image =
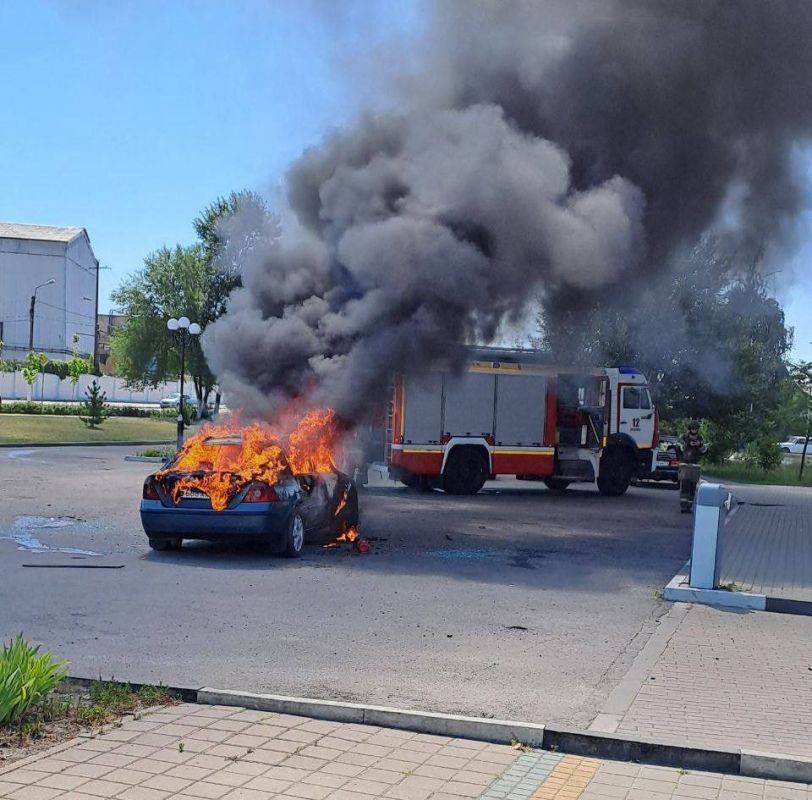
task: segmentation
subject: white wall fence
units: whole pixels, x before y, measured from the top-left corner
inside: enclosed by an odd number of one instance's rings
[[[68,402],[74,400],[85,400],[85,390],[95,378],[106,395],[107,401],[127,404],[158,403],[161,398],[173,392],[179,391],[179,381],[170,381],[159,384],[157,388],[148,388],[142,391],[128,389],[122,379],[110,376],[81,375],[75,389],[69,379],[60,380],[57,375],[47,373],[39,376],[31,388],[32,400],[39,400]],[[0,372],[0,398],[5,401],[27,400],[29,388],[24,380],[21,371],[15,372]],[[193,396],[193,386],[188,381],[184,388],[185,393]]]

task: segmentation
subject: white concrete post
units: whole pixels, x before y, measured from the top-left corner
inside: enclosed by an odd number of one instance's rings
[[[697,488],[694,503],[695,510],[692,542],[691,563],[689,583],[691,588],[714,589],[718,587],[719,569],[720,529],[724,522],[727,492],[724,486],[720,484],[701,482]]]

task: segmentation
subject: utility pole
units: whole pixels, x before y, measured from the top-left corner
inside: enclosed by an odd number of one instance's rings
[[[184,379],[187,336],[197,336],[202,332],[199,323],[191,322],[188,317],[183,316],[178,319],[170,318],[167,322],[167,328],[172,332],[179,332],[181,340],[180,386],[180,388],[177,422],[177,449],[180,450],[183,446],[185,421],[184,410]]]
[[[29,335],[29,352],[33,351],[34,347],[33,343],[34,335],[35,308],[36,304],[36,294],[38,289],[55,283],[55,279],[52,278],[45,282],[36,286],[33,291],[30,301],[30,309],[29,314],[30,318]]]

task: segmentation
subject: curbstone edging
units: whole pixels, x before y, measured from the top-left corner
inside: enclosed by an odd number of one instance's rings
[[[563,728],[558,729],[546,728],[543,748],[551,750],[589,757],[669,767],[676,767],[728,774],[739,774],[741,757],[739,751],[717,751],[704,748],[661,743],[627,735],[619,736],[614,734]]]
[[[499,743],[509,743],[517,741],[530,746],[542,747],[544,736],[544,726],[531,723],[416,711],[352,703],[222,690],[206,687],[198,691],[198,702],[219,705],[238,705],[252,709],[305,716],[333,721],[375,725],[438,735],[443,735]]]
[[[742,749],[741,756],[740,774],[744,776],[796,782],[812,783],[812,759],[794,756],[758,752]]]
[[[773,597],[758,593],[717,589],[709,589],[693,588],[688,585],[688,565],[686,564],[669,582],[663,591],[663,599],[673,602],[695,603],[724,608],[728,607],[768,612],[812,616],[812,602],[808,601]]]
[[[197,702],[214,705],[235,706],[333,721],[375,725],[437,735],[443,735],[499,743],[517,742],[549,751],[660,766],[667,766],[759,778],[812,783],[812,759],[780,754],[767,754],[743,750],[728,751],[655,742],[636,737],[575,729],[557,728],[531,723],[415,711],[345,702],[226,690],[204,687],[197,692]]]

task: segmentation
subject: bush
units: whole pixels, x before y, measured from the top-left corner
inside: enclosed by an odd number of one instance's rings
[[[776,469],[782,462],[783,458],[783,454],[778,444],[774,442],[772,438],[764,437],[747,444],[741,459],[744,465],[750,470],[758,468],[765,472],[769,472]]]
[[[57,375],[62,381],[70,376],[69,361],[54,360],[46,363],[43,370],[46,374],[52,374]],[[8,359],[4,360],[0,360],[0,372],[12,372],[21,371],[25,366],[25,362],[17,360]],[[97,377],[101,376],[101,372],[99,368],[94,368],[88,361],[88,368],[87,373]]]
[[[0,725],[15,721],[32,705],[42,700],[65,676],[67,662],[56,662],[50,652],[39,653],[40,648],[26,643],[21,634],[0,650]]]
[[[0,413],[69,416],[84,414],[82,403],[52,403],[42,404],[38,402],[16,401],[4,401],[0,407]],[[161,419],[174,419],[178,413],[173,409],[145,409],[132,406],[109,406],[108,411],[110,416],[116,416]]]

